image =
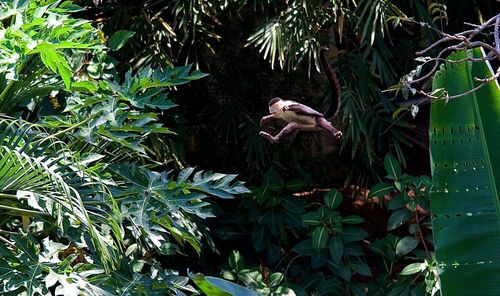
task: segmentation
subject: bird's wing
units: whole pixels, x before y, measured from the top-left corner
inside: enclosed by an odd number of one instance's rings
[[[287,109],[288,111],[292,111],[299,115],[314,116],[314,117],[319,116],[323,117],[323,114],[305,105],[298,103],[294,103],[289,105],[288,104]]]

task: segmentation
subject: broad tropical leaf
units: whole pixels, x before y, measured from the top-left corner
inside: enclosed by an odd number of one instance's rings
[[[211,296],[228,296],[232,295],[251,296],[256,296],[260,294],[245,287],[238,285],[234,283],[220,278],[209,276],[205,276],[199,273],[197,274],[191,274],[190,277],[196,284],[206,295]]]
[[[432,175],[435,189],[431,194],[431,208],[433,215],[433,226],[436,258],[442,271],[440,276],[443,295],[500,295],[500,254],[497,249],[500,244],[499,198],[498,189],[500,182],[500,143],[498,139],[500,131],[500,93],[498,85],[495,81],[476,92],[448,102],[435,100],[432,104],[430,128],[430,142]],[[462,94],[474,88],[477,84],[472,77],[484,78],[492,74],[485,63],[455,62],[444,65],[434,78],[433,89],[445,88],[452,95]],[[462,60],[473,54],[459,51],[451,56],[452,60]],[[483,56],[479,49],[473,52],[474,57]]]
[[[195,168],[187,168],[180,172],[176,181],[166,171],[157,172],[135,165],[119,165],[113,164],[108,167],[114,173],[126,182],[120,187],[115,189],[116,195],[126,197],[121,203],[126,209],[124,216],[128,218],[132,224],[132,231],[135,238],[145,241],[149,247],[159,249],[164,253],[170,253],[177,250],[170,249],[172,245],[169,239],[170,234],[180,245],[185,241],[191,245],[197,252],[201,252],[201,232],[196,224],[189,217],[196,216],[203,219],[213,216],[210,205],[205,199],[210,195],[222,198],[234,198],[235,195],[249,192],[242,182],[234,180],[237,175],[229,175],[200,171],[193,174]]]

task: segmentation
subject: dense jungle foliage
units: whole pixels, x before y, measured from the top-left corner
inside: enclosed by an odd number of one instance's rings
[[[422,69],[416,54],[442,37],[441,31],[454,35],[492,18],[499,10],[494,1],[382,0],[245,1],[229,0],[126,0],[0,0],[0,287],[2,295],[306,295],[432,295],[440,293],[440,260],[436,260],[433,236],[433,223],[449,214],[443,206],[431,215],[431,200],[442,184],[456,181],[432,182],[431,171],[438,167],[436,155],[448,156],[435,145],[429,148],[429,131],[443,123],[424,94],[450,87],[444,67],[433,86],[433,76],[408,88],[404,76]],[[341,83],[342,107],[333,124],[345,134],[339,141],[324,132],[298,132],[274,146],[259,136],[261,117],[268,114],[268,99],[277,96],[298,101],[326,111],[331,96],[326,77],[320,71],[318,52],[319,46],[329,46],[329,59]],[[492,221],[500,207],[489,198]],[[484,34],[481,40],[493,45],[494,36]],[[457,106],[447,119],[469,107]],[[485,146],[496,148],[486,133]],[[270,128],[274,134],[283,126],[275,125]],[[484,114],[489,107],[475,107]]]

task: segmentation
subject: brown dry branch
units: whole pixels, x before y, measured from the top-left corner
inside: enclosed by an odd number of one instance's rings
[[[407,85],[418,83],[434,75],[443,61],[450,62],[464,62],[462,61],[478,62],[496,60],[500,61],[500,37],[499,33],[500,19],[500,13],[480,25],[473,25],[475,28],[451,35],[440,31],[442,38],[433,43],[422,51],[416,52],[417,55],[421,56],[433,49],[446,43],[454,42],[457,43],[448,46],[439,51],[436,57],[431,58],[423,63],[422,66],[430,62],[434,62],[432,69],[424,75],[414,80],[411,74],[407,78]],[[454,50],[463,50],[476,48],[481,47],[486,50],[486,56],[481,58],[468,58],[458,61],[453,61],[443,58],[443,55]],[[467,95],[474,92],[491,82],[497,80],[500,76],[500,65],[492,77],[485,78],[474,77],[474,80],[482,84],[464,93],[452,96],[448,96],[446,99],[453,99]],[[478,40],[472,40],[479,35],[486,36],[493,35],[494,41],[494,46],[485,42]],[[424,91],[416,91],[430,99],[438,99],[439,97],[430,94]]]

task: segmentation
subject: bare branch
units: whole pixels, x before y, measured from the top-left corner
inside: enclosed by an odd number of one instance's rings
[[[498,50],[496,51],[500,51],[500,39],[499,32],[500,18],[500,14],[496,16],[496,18],[494,30],[495,48]]]
[[[442,58],[444,54],[454,50],[472,49],[473,48],[482,47],[489,51],[485,58],[476,58],[478,59],[468,58],[464,60],[475,62],[487,60],[498,59],[500,60],[500,38],[499,34],[500,18],[500,14],[499,14],[480,25],[474,26],[477,28],[470,30],[468,30],[452,35],[441,32],[442,38],[438,40],[423,50],[415,53],[418,55],[422,55],[442,44],[448,42],[458,41],[458,44],[447,46],[438,53],[436,57],[429,61],[434,61],[434,65],[431,70],[424,75],[416,79],[412,79],[412,75],[408,80],[409,85],[420,82],[432,76],[438,69],[441,61],[448,61]],[[482,41],[472,41],[472,38],[481,33],[487,28],[493,26],[494,30],[495,47]],[[427,61],[422,65],[425,65],[428,61]],[[456,62],[463,62],[461,61],[453,61]]]
[[[447,100],[460,98],[461,97],[466,96],[477,91],[489,83],[494,81],[500,77],[500,66],[492,77],[482,79],[475,77],[474,78],[475,81],[481,82],[481,84],[470,90],[466,92],[459,94],[451,96],[446,97]],[[427,93],[423,91],[417,91],[417,93],[421,94],[426,97],[432,100],[435,100],[440,98],[441,97],[434,96]]]

